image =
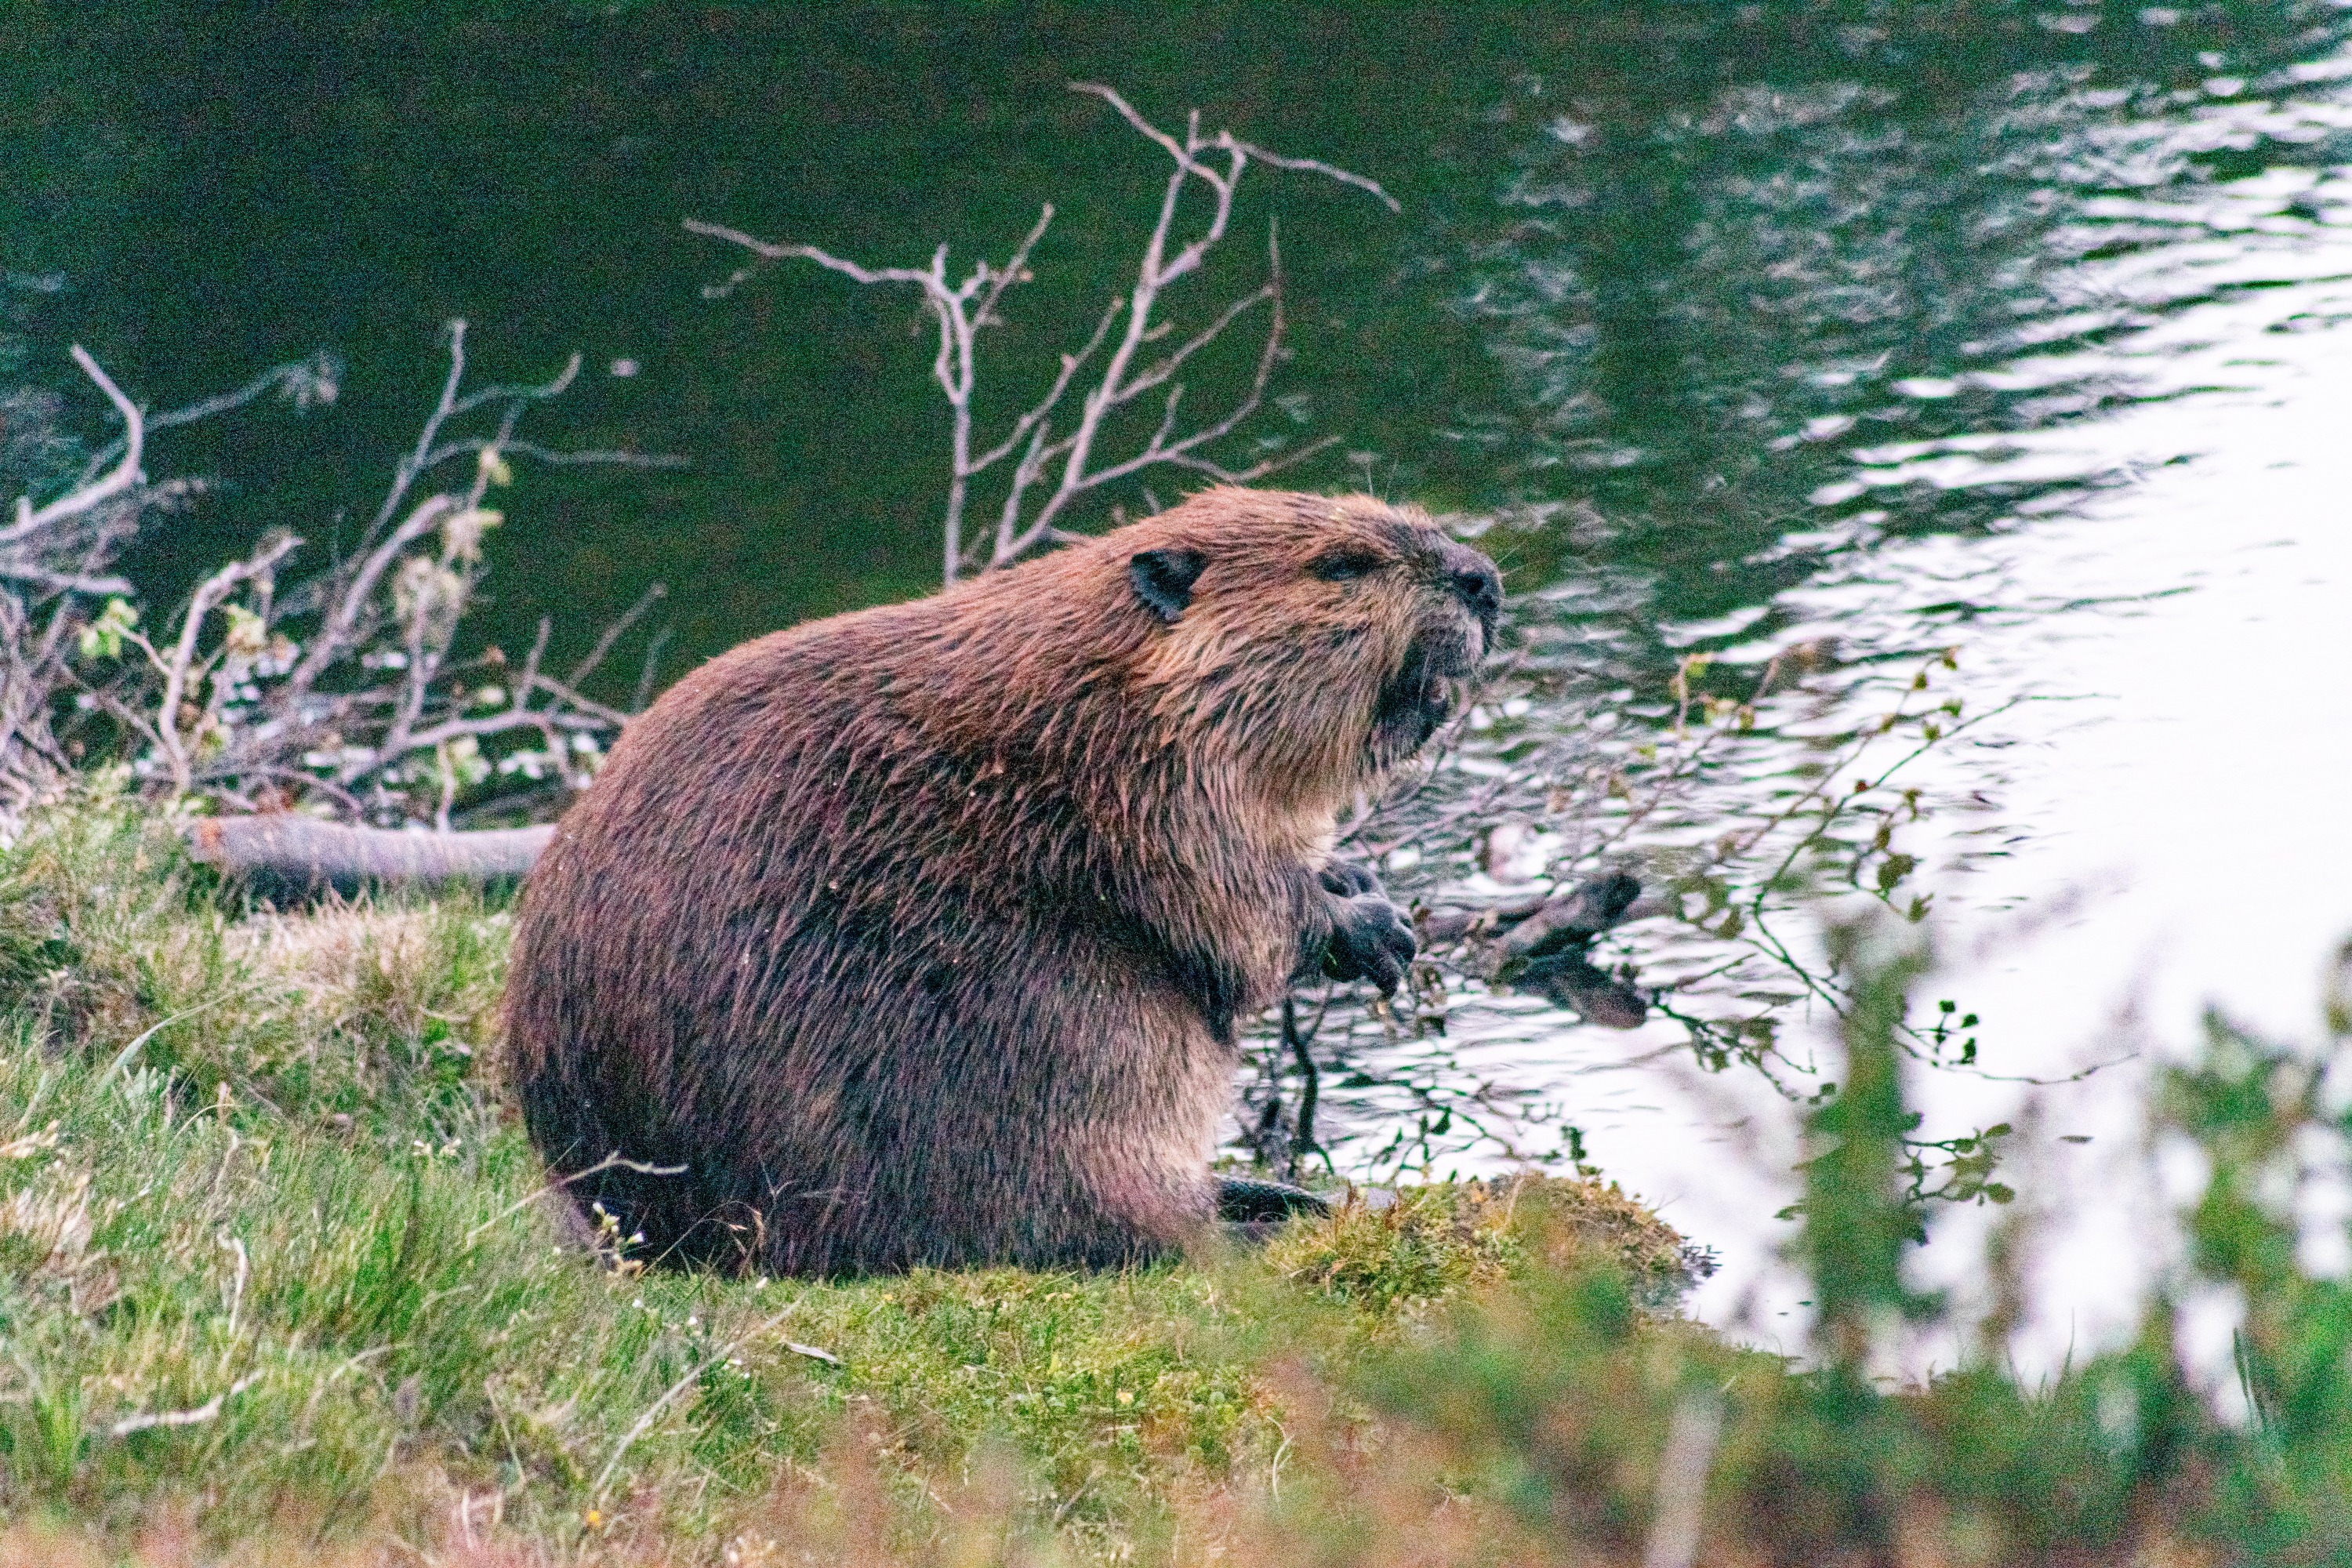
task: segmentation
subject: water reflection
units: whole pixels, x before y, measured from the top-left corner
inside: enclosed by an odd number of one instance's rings
[[[1717,753],[1701,787],[1629,841],[1666,864],[1812,785],[1804,765],[1892,705],[1920,654],[1957,646],[1963,708],[2036,698],[1923,757],[1906,776],[1924,804],[1896,839],[1961,966],[1942,983],[1985,1019],[1979,1071],[1927,1074],[1928,1136],[1948,1135],[2014,1112],[2016,1077],[2059,1079],[2162,1037],[2106,1016],[2137,989],[2154,1019],[2185,1024],[2212,994],[2285,1028],[2307,1016],[2327,945],[2352,920],[2340,883],[2352,858],[2319,782],[2352,763],[2352,709],[2287,672],[2325,663],[2327,628],[2352,616],[2337,424],[2352,395],[2352,185],[2345,176],[2352,67],[2333,38],[2300,38],[2301,58],[2198,55],[2133,79],[2082,60],[1979,78],[1968,90],[1911,91],[1887,79],[1732,83],[1676,105],[1579,102],[1523,82],[1509,120],[1527,130],[1486,226],[1464,223],[1457,267],[1525,396],[1488,434],[1527,459],[1512,475],[1535,574],[1560,584],[1523,611],[1532,664],[1557,676],[1563,694],[1527,729],[1662,710],[1662,674],[1694,649],[1713,653],[1710,689],[1736,701],[1775,654],[1835,647],[1837,659]],[[1669,1203],[1732,1256],[1706,1304],[1769,1326],[1793,1305],[1774,1293],[1766,1215],[1784,1198],[1790,1118],[1751,1079],[1687,1071],[1671,1022],[1627,1037],[1559,1026],[1525,1002],[1462,996],[1444,1040],[1365,1046],[1389,1066],[1369,1147],[1451,1071],[1470,1109],[1567,1118],[1601,1167]],[[2042,1352],[2114,1315],[2147,1266],[2127,1069],[2047,1091],[2039,1126],[2080,1140],[2032,1152],[2066,1217]],[[1622,945],[1651,979],[1690,979],[1695,1012],[1772,995],[1770,974],[1682,929],[1634,928]],[[1806,999],[1781,978],[1791,1067],[1801,1069]],[[1481,879],[1458,858],[1428,879],[1475,893]]]
[[[2212,226],[2217,205],[2241,209],[2221,232],[2312,225],[2322,209],[2274,179],[2258,192],[2200,200],[2258,167],[2315,171],[2340,156],[2341,111],[2327,92],[2326,42],[2284,26],[2226,55],[2143,26],[2146,60],[1983,58],[1963,75],[1915,39],[1882,40],[1865,63],[1821,53],[1748,62],[1727,46],[1714,62],[1728,76],[1681,95],[1589,96],[1572,70],[1524,79],[1505,110],[1518,138],[1489,216],[1458,224],[1453,269],[1521,395],[1486,416],[1487,438],[1517,498],[1562,521],[1529,576],[1580,558],[1643,576],[1669,623],[1763,610],[1742,632],[1770,629],[1772,594],[1808,578],[1829,556],[1894,534],[1998,530],[2055,509],[2117,471],[2017,463],[1955,488],[1918,467],[1889,471],[1884,463],[2050,447],[2054,434],[2150,395],[2107,350],[2168,316],[2243,283],[2172,253],[2182,225]],[[1984,55],[1995,55],[2001,29],[1987,25]]]

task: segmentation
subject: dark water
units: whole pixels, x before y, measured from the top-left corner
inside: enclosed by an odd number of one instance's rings
[[[83,341],[145,402],[171,405],[324,345],[350,366],[335,408],[263,410],[172,435],[149,465],[227,481],[151,567],[186,574],[270,523],[328,540],[341,508],[363,515],[438,384],[437,322],[462,314],[486,375],[539,376],[578,350],[591,372],[536,424],[540,438],[688,455],[683,472],[525,473],[496,544],[491,637],[518,641],[547,612],[576,647],[654,579],[672,584],[677,658],[699,658],[774,625],[921,591],[934,581],[944,437],[915,304],[789,266],[717,300],[701,294],[741,258],[679,228],[696,216],[884,263],[1003,251],[1049,198],[1064,215],[1036,253],[1037,280],[986,343],[1002,418],[1131,264],[1163,166],[1070,79],[1108,80],[1166,123],[1190,106],[1265,144],[1376,176],[1402,212],[1296,174],[1258,182],[1194,310],[1253,284],[1267,224],[1280,223],[1295,353],[1250,437],[1339,437],[1296,481],[1369,487],[1475,518],[1507,572],[1524,656],[1575,674],[1576,702],[1510,716],[1516,726],[1658,722],[1677,659],[1718,650],[1725,692],[1799,640],[1832,673],[1814,710],[1782,713],[1677,821],[1686,837],[1757,808],[1818,729],[1923,649],[1962,647],[1973,700],[2061,695],[2092,706],[2030,712],[1937,764],[1936,790],[1972,810],[1933,844],[1947,909],[2016,910],[2054,880],[2141,877],[2132,909],[2189,908],[2210,843],[2248,879],[2309,888],[2344,837],[2273,841],[2250,823],[2324,796],[2340,700],[2263,706],[2268,681],[2228,649],[2319,659],[2351,616],[2336,474],[2352,258],[2346,10],[2335,5],[1856,4],[1110,7],[11,6],[0,113],[1,236],[37,375],[70,386],[61,345]],[[1730,1191],[1699,1219],[1732,1233],[1778,1204],[1729,1163],[1771,1146],[1749,1110],[1601,1070],[1658,1049],[1498,1002],[1416,1069],[1492,1079],[1579,1121],[1599,1162],[1657,1192]],[[2122,984],[2146,931],[2110,924],[2103,954],[1984,969],[1989,1058],[2035,1070],[2058,1058],[2053,996]],[[2099,835],[2216,751],[2236,747],[2242,772],[2163,806],[2123,871]],[[2267,953],[2331,937],[2352,908],[2321,897],[2233,923]],[[1246,375],[1245,354],[1205,364],[1192,396],[1212,405]],[[2211,650],[2141,700],[2131,678],[2192,645]],[[2179,594],[2211,608],[2168,622]]]
[[[67,282],[35,319],[42,342],[80,337],[151,404],[181,403],[322,345],[350,365],[340,407],[187,430],[163,455],[236,486],[184,537],[190,560],[267,521],[324,538],[337,508],[362,506],[436,386],[439,321],[467,316],[483,373],[520,379],[582,351],[593,373],[539,433],[691,456],[685,476],[540,477],[515,496],[500,600],[509,634],[550,607],[576,639],[656,577],[678,586],[679,650],[690,658],[808,615],[917,592],[929,582],[942,437],[913,303],[790,268],[727,300],[698,298],[740,258],[678,228],[695,215],[879,261],[918,262],[936,241],[1000,253],[1049,198],[1064,210],[995,358],[1016,394],[1087,317],[1130,258],[1161,173],[1153,154],[1065,82],[1105,79],[1165,121],[1193,106],[1272,147],[1324,156],[1386,182],[1403,214],[1292,175],[1246,194],[1230,268],[1238,282],[1269,219],[1284,225],[1297,356],[1283,376],[1298,432],[1344,438],[1297,478],[1554,520],[1513,542],[1513,587],[1523,594],[1577,568],[1639,578],[1643,627],[1752,610],[1815,570],[1831,546],[1779,546],[1864,509],[1809,506],[1856,445],[2082,420],[2128,392],[2100,384],[1907,397],[1903,384],[2000,363],[2025,343],[2095,343],[2134,324],[2084,311],[2059,282],[2072,259],[2142,242],[2131,223],[2084,221],[2089,199],[2330,161],[2331,145],[2263,138],[2189,151],[2140,128],[2270,92],[2275,73],[2326,53],[2338,24],[2326,7],[2208,5],[2152,26],[2129,6],[1690,5],[1538,7],[642,7],[13,6],[5,147],[8,267]],[[1898,494],[1878,533],[1998,529],[2037,498],[2032,486]],[[619,358],[644,367],[625,382],[593,374]]]

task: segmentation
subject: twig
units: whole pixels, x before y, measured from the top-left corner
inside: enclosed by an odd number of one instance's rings
[[[646,589],[624,613],[605,628],[589,653],[565,679],[564,686],[577,688],[597,668],[614,645],[643,616],[667,595],[666,584],[656,583]]]
[[[1381,201],[1391,213],[1402,213],[1402,205],[1379,182],[1319,160],[1276,154],[1255,143],[1236,141],[1228,132],[1220,132],[1207,145],[1235,148],[1258,160],[1286,169],[1315,173],[1369,192]],[[1136,128],[1181,157],[1171,138],[1157,131],[1115,90],[1097,83],[1072,82],[1069,89],[1103,98]]]
[[[675,629],[666,625],[653,636],[649,642],[631,702],[629,711],[632,716],[644,711],[649,703],[656,679],[662,654]]]
[[[778,1326],[798,1308],[795,1302],[736,1337],[712,1355],[705,1357],[665,1390],[638,1418],[615,1448],[591,1488],[592,1501],[599,1506],[604,1501],[612,1477],[626,1452],[649,1429],[663,1411],[716,1364],[723,1364],[736,1351]],[[837,1365],[838,1358],[823,1350],[785,1342],[787,1351]]]
[[[281,390],[306,406],[309,402],[333,403],[341,369],[335,357],[322,351],[309,359],[271,367],[236,390],[210,396],[183,406],[146,416],[143,423],[148,433],[190,424],[247,405],[272,390]],[[120,437],[97,449],[90,457],[92,469],[114,459],[125,445]]]
[[[243,812],[281,804],[287,782],[352,816],[445,816],[474,777],[476,752],[448,748],[508,733],[536,733],[558,778],[575,784],[571,737],[613,731],[628,715],[575,689],[644,616],[648,599],[607,628],[570,682],[549,679],[533,662],[504,712],[474,713],[451,657],[460,621],[477,601],[483,531],[500,520],[483,501],[489,485],[511,483],[511,461],[670,468],[684,458],[612,448],[566,450],[517,438],[518,421],[574,384],[583,362],[575,353],[547,381],[468,388],[466,322],[448,323],[446,368],[415,439],[400,452],[373,519],[320,574],[278,593],[276,576],[299,542],[280,535],[204,577],[177,616],[141,625],[133,577],[112,568],[147,515],[193,484],[148,482],[140,468],[151,433],[246,406],[276,389],[304,402],[331,400],[340,368],[327,356],[270,369],[233,390],[148,416],[79,344],[72,357],[121,415],[121,435],[93,457],[80,481],[46,504],[18,497],[0,538],[0,828],[75,765],[58,732],[83,710],[111,722],[105,744],[129,744],[139,775],[174,796],[203,795]],[[471,481],[429,495],[418,491],[441,466],[464,460]],[[131,606],[93,616],[87,601],[110,595]],[[138,657],[100,673],[129,649]]]
[[[624,448],[595,448],[570,449],[551,448],[537,443],[509,439],[501,442],[489,437],[469,437],[442,444],[434,449],[428,467],[459,457],[478,454],[492,447],[502,455],[528,458],[548,467],[614,466],[648,469],[679,469],[692,467],[692,458],[680,454],[647,453]]]
[[[200,738],[211,710],[201,711],[184,740],[179,714],[189,686],[196,675],[196,643],[205,617],[240,583],[262,576],[301,542],[289,534],[266,545],[253,556],[224,566],[198,586],[182,620],[180,635],[168,659],[162,659],[143,637],[135,637],[165,678],[153,732],[163,741],[176,793],[185,795],[192,784],[187,749]]]
[[[1701,1540],[1706,1483],[1721,1426],[1723,1406],[1712,1389],[1699,1389],[1686,1395],[1675,1410],[1659,1470],[1652,1531],[1643,1557],[1643,1568],[1692,1568]]]
[[[522,1209],[573,1183],[611,1169],[625,1169],[641,1174],[666,1176],[684,1173],[690,1168],[687,1165],[661,1166],[625,1159],[616,1150],[591,1166],[547,1184],[515,1202],[468,1232],[460,1247],[461,1251],[470,1249],[481,1236]]]
[[[1306,1038],[1299,1031],[1294,997],[1286,993],[1282,1002],[1282,1035],[1302,1078],[1302,1089],[1290,1147],[1287,1174],[1295,1180],[1307,1155],[1318,1149],[1313,1133],[1319,1090],[1319,1072]]]
[[[134,487],[141,479],[140,461],[143,451],[144,422],[141,412],[85,349],[77,343],[68,348],[72,359],[114,405],[125,422],[124,450],[121,462],[104,479],[81,486],[42,507],[35,508],[29,495],[17,499],[16,524],[0,530],[0,543],[15,542],[54,522],[81,513]]]
[[[1279,247],[1270,231],[1267,282],[1228,303],[1171,351],[1146,362],[1145,346],[1161,342],[1170,326],[1156,315],[1166,290],[1197,270],[1227,233],[1238,184],[1251,163],[1320,175],[1368,192],[1394,212],[1400,205],[1378,183],[1319,160],[1282,156],[1222,131],[1204,136],[1193,112],[1181,139],[1150,122],[1115,90],[1097,83],[1073,82],[1070,90],[1100,98],[1173,161],[1129,286],[1107,303],[1086,339],[1061,357],[1051,383],[994,444],[975,451],[972,422],[976,330],[993,321],[1006,290],[1030,278],[1029,258],[1055,216],[1050,204],[1002,265],[981,259],[960,281],[950,281],[947,247],[937,247],[926,267],[871,267],[804,243],[781,244],[697,218],[685,221],[688,231],[744,247],[766,262],[803,259],[863,285],[908,285],[919,289],[938,331],[931,370],[950,415],[948,482],[941,517],[942,577],[950,585],[965,572],[1005,566],[1037,549],[1073,537],[1060,521],[1080,499],[1158,465],[1179,468],[1227,482],[1246,483],[1326,449],[1337,437],[1321,437],[1243,468],[1220,464],[1207,453],[1258,411],[1281,350],[1284,329]],[[1268,307],[1269,326],[1248,391],[1221,416],[1179,433],[1182,367],[1261,303]],[[1160,417],[1139,450],[1107,461],[1099,450],[1107,420],[1118,410],[1164,387]],[[968,548],[964,531],[975,480],[1010,459],[992,537]],[[1194,181],[1209,186],[1211,212],[1197,231],[1180,238],[1175,228],[1183,196]],[[1076,391],[1076,416],[1056,434],[1056,416]],[[715,298],[751,276],[748,267],[705,293]],[[1093,379],[1077,393],[1081,370]]]
[[[118,1421],[110,1427],[110,1435],[118,1438],[143,1430],[183,1426],[212,1421],[220,1415],[226,1400],[245,1391],[259,1380],[262,1374],[257,1372],[241,1378],[201,1405],[189,1409],[134,1415]]]

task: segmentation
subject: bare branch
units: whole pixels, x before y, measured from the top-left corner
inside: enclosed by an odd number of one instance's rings
[[[606,627],[586,658],[574,667],[564,683],[575,688],[587,679],[601,664],[615,644],[640,618],[667,595],[666,584],[656,583],[648,586],[622,616]]]
[[[1172,162],[1128,289],[1108,302],[1083,343],[1062,355],[1052,381],[994,442],[976,450],[972,432],[977,329],[995,321],[1005,292],[1030,278],[1029,259],[1055,216],[1050,204],[1001,267],[982,259],[960,283],[949,283],[946,247],[935,248],[929,268],[870,267],[809,244],[779,244],[704,219],[687,219],[688,231],[742,247],[766,261],[806,259],[861,284],[911,284],[921,289],[940,334],[931,369],[950,412],[950,464],[941,521],[943,580],[952,584],[967,566],[999,567],[1067,534],[1060,517],[1078,498],[1158,464],[1223,475],[1264,473],[1326,448],[1320,440],[1238,470],[1210,459],[1203,448],[1231,435],[1261,406],[1282,336],[1279,255],[1271,243],[1269,280],[1224,306],[1171,351],[1146,364],[1144,353],[1173,331],[1156,312],[1169,288],[1196,272],[1228,232],[1239,184],[1251,163],[1317,174],[1367,191],[1395,211],[1397,204],[1378,183],[1319,160],[1278,155],[1223,131],[1204,137],[1195,110],[1180,137],[1153,124],[1118,92],[1097,82],[1072,82],[1070,90],[1097,97]],[[1271,331],[1250,390],[1225,416],[1186,434],[1177,425],[1182,368],[1261,301],[1275,307]],[[1145,395],[1165,389],[1162,418],[1140,448],[1106,463],[1097,449],[1110,415]],[[961,537],[974,482],[1009,458],[992,541],[968,552]],[[1212,209],[1198,229],[1180,236],[1177,222],[1186,189],[1195,180],[1208,186]],[[1055,418],[1084,372],[1090,377],[1074,418]],[[747,268],[705,295],[723,295],[751,275]]]
[[[478,661],[452,662],[460,621],[477,600],[483,532],[499,520],[483,503],[490,485],[511,483],[510,460],[668,468],[684,458],[610,448],[571,450],[515,439],[527,411],[575,385],[583,362],[575,353],[545,382],[467,388],[467,325],[450,322],[446,369],[415,440],[395,458],[390,484],[353,552],[280,594],[276,574],[299,542],[278,536],[204,578],[177,615],[142,626],[135,609],[92,615],[87,600],[108,594],[135,603],[134,583],[113,562],[163,504],[194,489],[187,480],[149,484],[139,468],[149,433],[246,406],[275,389],[305,402],[331,399],[339,370],[328,357],[273,368],[236,389],[149,416],[78,346],[74,358],[121,414],[122,432],[68,493],[39,507],[27,496],[0,535],[0,819],[42,796],[70,766],[56,728],[81,711],[98,716],[152,787],[255,811],[292,785],[343,813],[406,819],[446,815],[479,770],[516,763],[535,781],[547,770],[575,782],[580,737],[608,737],[627,716],[540,673],[545,634],[509,702],[492,713],[470,712]],[[472,742],[510,732],[536,734],[544,748],[491,759]],[[574,680],[583,679],[643,617],[642,604],[604,633]],[[420,482],[441,466],[465,461],[467,481],[419,497]],[[27,606],[50,600],[45,618]]]
[[[583,356],[575,352],[570,357],[564,369],[543,384],[520,385],[495,385],[478,390],[457,400],[449,411],[454,416],[498,402],[523,403],[553,399],[566,391],[576,378],[583,365]]]
[[[592,729],[608,726],[617,728],[626,723],[631,715],[588,698],[565,683],[542,674],[534,678],[530,688],[557,698],[568,707],[576,710],[586,721],[575,721],[572,716],[561,716],[555,721],[565,727]]]
[[[526,658],[520,680],[515,688],[515,702],[520,705],[526,700],[528,692],[535,686],[540,667],[552,635],[553,618],[543,615],[538,624],[532,647]]]
[[[89,574],[60,572],[32,564],[0,562],[0,578],[22,581],[56,592],[77,593],[91,595],[131,595],[135,590],[128,579],[115,574]]]
[[[1020,511],[1026,491],[1065,443],[1045,444],[1051,425],[1041,418],[1032,431],[1028,451],[1023,456],[1009,484],[998,522],[994,544],[994,560],[1004,560],[1013,555]]]
[[[259,1381],[262,1374],[257,1372],[237,1380],[226,1389],[200,1405],[187,1409],[136,1414],[115,1422],[109,1429],[110,1436],[120,1438],[142,1431],[157,1428],[169,1428],[209,1422],[219,1415],[228,1399],[245,1391]]]
[[[1246,467],[1235,469],[1187,452],[1171,450],[1159,460],[1201,474],[1221,484],[1247,485],[1292,467],[1335,446],[1341,438],[1333,433],[1313,439]]]
[[[145,416],[144,424],[147,433],[187,425],[247,405],[275,390],[305,407],[313,403],[332,404],[338,393],[341,367],[337,358],[322,350],[305,360],[276,365],[231,392],[215,395],[180,407]],[[125,448],[124,439],[118,437],[92,453],[89,468],[93,471],[114,460]]]
[[[455,318],[447,323],[449,366],[436,405],[425,423],[412,454],[396,468],[394,484],[383,499],[364,540],[371,540],[395,515],[415,480],[429,467],[427,460],[442,425],[455,411],[455,404],[464,374],[466,321]]]
[[[1028,280],[1028,259],[1054,219],[1055,209],[1051,202],[1043,205],[1038,220],[1008,258],[1003,268],[990,269],[983,264],[981,271],[989,275],[987,291],[981,297],[978,308],[970,314],[974,329],[994,323],[993,309],[1008,287],[1017,282]]]
[[[1118,91],[1104,84],[1084,81],[1072,81],[1066,85],[1069,91],[1097,97],[1107,102],[1137,132],[1160,145],[1170,156],[1189,172],[1199,172],[1206,178],[1206,172],[1199,168],[1192,157],[1193,148],[1189,148],[1155,126],[1142,115]]]
[[[782,245],[757,238],[740,230],[695,218],[684,219],[684,226],[688,232],[737,244],[769,260],[806,259],[866,285],[897,281],[928,288],[933,279],[930,271],[902,268],[871,268],[837,257],[812,245]]]
[[[652,469],[673,469],[691,467],[692,459],[683,455],[649,453],[620,448],[565,450],[547,447],[537,443],[478,437],[455,440],[439,445],[427,456],[427,470],[455,458],[493,450],[501,456],[525,458],[551,467],[607,465]]]
[[[1255,143],[1239,141],[1222,132],[1213,144],[1234,148],[1251,157],[1273,166],[1293,171],[1312,173],[1365,191],[1371,195],[1393,214],[1402,214],[1402,204],[1377,181],[1318,159],[1292,157],[1276,153]]]
[[[1098,349],[1127,301],[1121,296],[1111,299],[1091,334],[1075,353],[1063,353],[1058,373],[1045,395],[1017,418],[1013,430],[1001,444],[969,463],[969,470],[975,474],[994,465],[1032,435],[1030,431],[1048,416],[1069,387],[1075,374]]]
[[[1271,280],[1255,291],[1234,300],[1207,326],[1171,353],[1133,377],[1120,394],[1120,401],[1125,402],[1164,383],[1194,354],[1218,339],[1235,320],[1259,304],[1269,300],[1279,302],[1278,283]]]
[[[383,763],[407,753],[428,751],[449,741],[464,737],[485,738],[522,729],[556,730],[594,730],[625,717],[605,710],[599,713],[581,715],[551,714],[536,710],[510,707],[482,716],[447,720],[409,733],[397,743],[373,751],[365,761],[355,760],[341,771],[344,783],[362,777]],[[537,684],[539,689],[562,692],[562,687],[542,677]]]
[[[141,479],[140,461],[143,451],[144,422],[141,412],[85,349],[77,343],[70,346],[69,355],[114,405],[125,422],[124,450],[121,462],[103,479],[81,486],[37,509],[27,495],[16,501],[15,524],[0,531],[0,543],[15,542],[50,524],[84,512],[132,489]]]
[[[302,660],[289,679],[288,689],[296,697],[306,693],[330,664],[352,653],[358,628],[372,608],[375,589],[399,552],[459,510],[456,498],[437,494],[418,506],[409,518],[374,548],[342,585],[331,611]]]
[[[470,1249],[482,1235],[525,1207],[572,1184],[614,1169],[624,1169],[641,1174],[667,1176],[684,1173],[691,1168],[684,1164],[664,1166],[630,1160],[614,1151],[594,1163],[545,1184],[499,1211],[488,1220],[476,1226],[467,1233],[460,1250]]]
[[[673,627],[665,626],[650,638],[629,709],[631,716],[643,712],[650,702],[659,669],[661,658],[673,633]]]
[[[240,584],[264,574],[301,542],[291,535],[281,535],[248,558],[225,565],[197,587],[182,619],[180,634],[163,665],[164,684],[153,729],[162,741],[177,793],[185,794],[191,784],[188,750],[200,734],[210,711],[200,711],[194,722],[183,727],[180,716],[190,686],[198,674],[197,642],[205,617]]]

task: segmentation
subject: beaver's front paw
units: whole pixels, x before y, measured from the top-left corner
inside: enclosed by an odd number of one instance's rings
[[[1370,980],[1385,994],[1394,994],[1419,948],[1416,936],[1405,915],[1373,885],[1376,890],[1333,898],[1331,911],[1332,932],[1323,957],[1323,973],[1339,981]]]

